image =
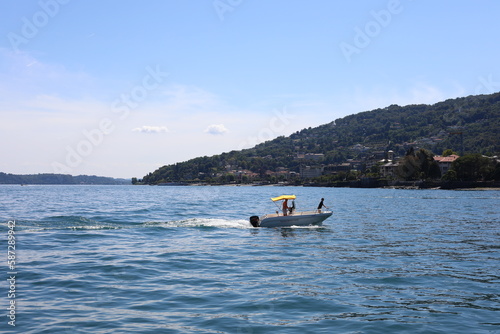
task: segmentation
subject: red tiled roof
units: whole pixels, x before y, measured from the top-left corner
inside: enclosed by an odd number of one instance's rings
[[[434,160],[438,162],[452,162],[459,158],[459,156],[457,155],[450,155],[446,157],[438,156],[434,156]]]

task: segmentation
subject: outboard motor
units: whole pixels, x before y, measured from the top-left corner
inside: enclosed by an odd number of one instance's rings
[[[260,220],[258,216],[251,216],[250,218],[250,222],[253,227],[259,227],[260,225]]]

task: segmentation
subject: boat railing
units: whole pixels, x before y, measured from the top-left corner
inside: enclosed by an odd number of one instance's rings
[[[329,210],[311,210],[307,211],[302,211],[289,213],[287,216],[294,216],[311,215],[323,213],[330,213],[333,211]],[[271,214],[267,214],[261,217],[261,219],[275,217],[282,217],[284,216],[283,213],[275,213]]]

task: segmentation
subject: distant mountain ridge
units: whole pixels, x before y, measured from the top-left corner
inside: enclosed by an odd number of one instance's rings
[[[397,156],[403,156],[409,147],[418,148],[425,148],[439,155],[446,149],[452,149],[460,154],[473,153],[496,155],[500,154],[500,93],[473,96],[451,99],[431,105],[424,104],[403,106],[393,105],[383,108],[347,116],[314,128],[303,129],[287,137],[282,136],[255,146],[254,148],[228,152],[210,157],[199,157],[187,161],[161,167],[143,178],[145,184],[186,181],[197,182],[212,182],[230,169],[244,170],[257,174],[262,180],[268,171],[275,172],[285,169],[297,173],[305,161],[297,158],[301,154],[316,155],[320,158],[313,163],[325,165],[342,163],[349,159],[365,160],[390,150]]]
[[[77,184],[100,185],[116,185],[131,184],[130,180],[96,176],[83,175],[75,176],[63,174],[32,174],[24,175],[8,174],[0,172],[0,184],[21,184],[44,185],[59,185],[57,184],[66,185]]]

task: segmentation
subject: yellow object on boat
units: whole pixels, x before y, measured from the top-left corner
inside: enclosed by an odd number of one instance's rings
[[[288,200],[292,199],[290,200],[296,199],[296,196],[294,195],[282,195],[278,197],[275,197],[270,199],[274,202],[281,200],[290,199]]]

